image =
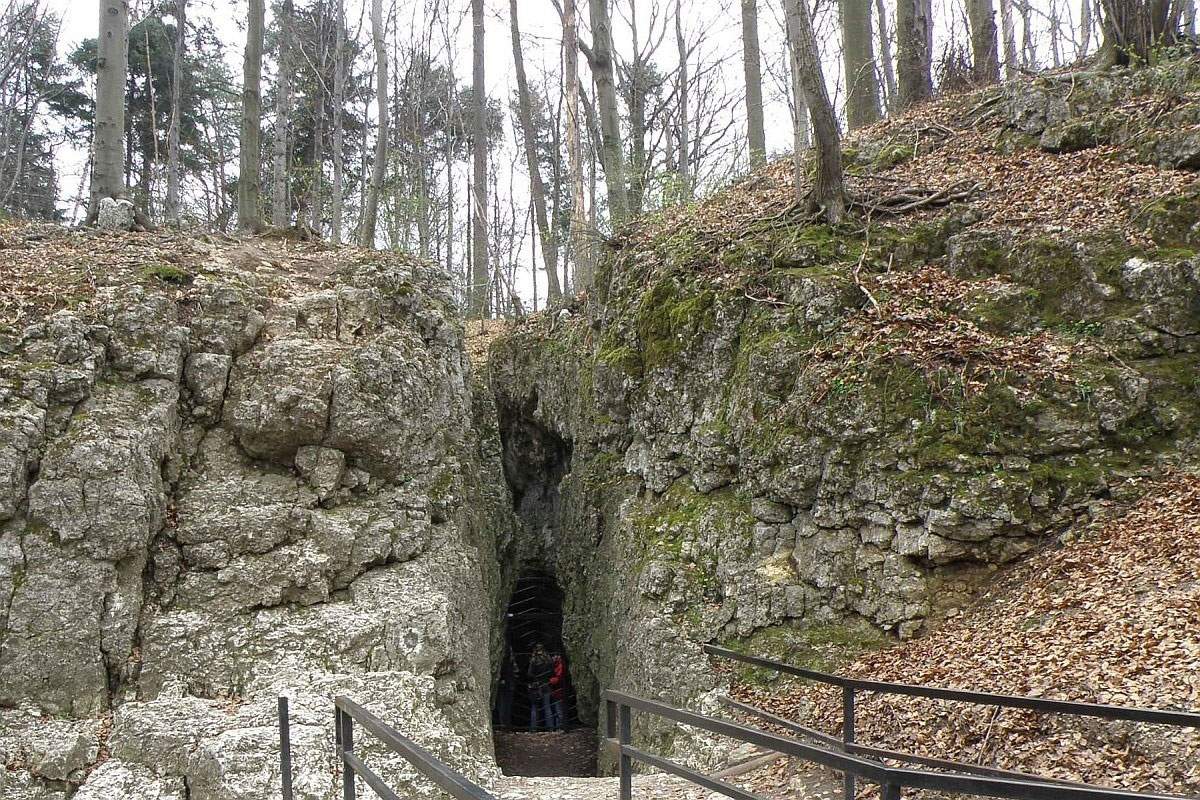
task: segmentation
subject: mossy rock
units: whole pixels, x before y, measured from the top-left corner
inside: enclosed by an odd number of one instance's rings
[[[880,150],[874,159],[872,166],[877,171],[883,171],[912,160],[915,155],[915,150],[912,145],[894,143],[885,146]]]
[[[800,667],[834,674],[862,654],[888,646],[893,640],[863,620],[847,620],[842,622],[811,624],[796,622],[761,628],[748,636],[727,639],[721,642],[721,646],[739,653],[777,660]],[[776,671],[738,663],[734,670],[738,680],[745,684],[763,686],[773,683],[781,677]]]
[[[191,272],[169,264],[160,264],[143,268],[141,275],[148,280],[157,280],[164,283],[175,285],[188,285],[192,283],[195,277]]]

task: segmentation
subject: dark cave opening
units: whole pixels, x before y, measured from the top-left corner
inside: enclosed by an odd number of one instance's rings
[[[578,707],[570,655],[564,639],[564,592],[557,573],[556,545],[561,523],[559,484],[570,471],[573,444],[536,419],[537,395],[532,395],[519,405],[501,404],[498,410],[504,475],[512,496],[513,507],[521,524],[521,534],[507,560],[513,587],[503,619],[503,649],[495,666],[492,716],[497,762],[505,774],[525,776],[594,776],[596,772],[596,733],[587,722],[596,716]]]
[[[504,647],[493,702],[493,726],[497,763],[506,775],[594,777],[597,769],[596,732],[581,722],[569,658],[563,640],[563,594],[554,576],[538,568],[529,568],[516,581],[505,616]]]

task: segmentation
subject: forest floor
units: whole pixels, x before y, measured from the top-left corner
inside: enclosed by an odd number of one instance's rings
[[[1072,533],[1067,546],[1041,553],[1009,569],[977,602],[928,636],[860,656],[839,672],[856,677],[1098,703],[1194,711],[1200,710],[1200,475],[1179,472],[1156,481],[1142,481],[1142,498],[1128,508],[1111,507],[1106,517]],[[1130,789],[1196,793],[1200,788],[1200,730],[1160,730],[1126,723],[1076,722],[1020,710],[1003,710],[913,698],[867,696],[860,700],[857,729],[859,742],[889,749]],[[840,732],[841,692],[834,687],[797,682],[760,683],[742,680],[733,694],[738,699],[835,734]],[[1157,736],[1156,750],[1173,754],[1172,762],[1144,759],[1137,737]],[[759,778],[766,787],[785,779],[782,766]]]

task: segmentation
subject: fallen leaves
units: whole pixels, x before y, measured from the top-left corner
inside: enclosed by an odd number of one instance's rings
[[[1200,711],[1200,475],[1178,473],[1143,485],[1145,496],[1131,508],[1087,529],[1076,543],[1032,557],[1007,573],[975,605],[928,636],[859,658],[844,672],[866,678],[1091,702]],[[1121,723],[865,693],[859,705],[857,731],[861,742],[893,749],[1136,790],[1194,793],[1200,790],[1200,731]],[[742,685],[735,693],[736,698],[835,733],[840,727],[840,692],[831,687],[795,682],[775,692]]]

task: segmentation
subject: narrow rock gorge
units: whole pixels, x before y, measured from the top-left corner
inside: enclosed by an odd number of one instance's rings
[[[855,654],[936,636],[1012,568],[1072,545],[1108,507],[1133,500],[1141,479],[1193,468],[1200,448],[1200,207],[1185,136],[1114,112],[1156,86],[1154,76],[1133,72],[1071,85],[1036,82],[953,98],[933,108],[936,121],[903,117],[848,141],[845,156],[859,197],[899,182],[974,180],[977,188],[953,203],[912,206],[834,228],[803,216],[794,204],[789,163],[768,166],[705,201],[645,216],[604,242],[594,287],[560,306],[505,327],[472,364],[448,279],[438,268],[397,254],[268,240],[38,230],[27,247],[131,268],[111,271],[86,294],[0,329],[0,761],[0,791],[7,800],[96,800],[120,797],[238,800],[278,795],[276,697],[290,697],[297,797],[309,800],[336,796],[331,698],[346,693],[473,778],[498,786],[490,720],[504,655],[507,605],[522,577],[554,588],[579,723],[602,726],[601,691],[611,687],[712,713],[737,677],[702,654],[707,642],[837,669]],[[705,767],[725,766],[729,746],[638,717],[634,736],[647,749]],[[1018,160],[1031,182],[1074,181],[1095,191],[1120,179],[1131,191],[1080,208],[1013,181]],[[431,796],[409,766],[366,741],[362,755],[404,794]]]

